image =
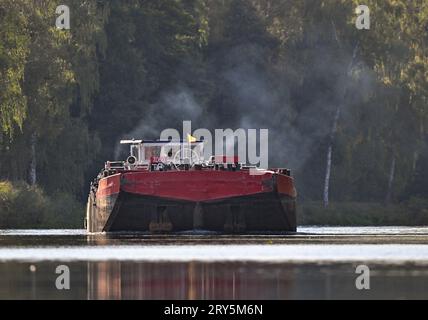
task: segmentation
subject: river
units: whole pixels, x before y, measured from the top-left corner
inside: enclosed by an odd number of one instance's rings
[[[203,232],[162,235],[139,234],[87,235],[84,230],[0,230],[0,299],[428,299],[428,227],[325,227],[299,227],[296,234],[258,234],[229,236]],[[364,275],[364,288],[357,288],[356,282],[361,283],[357,278]],[[363,265],[364,274],[356,273],[357,267]]]

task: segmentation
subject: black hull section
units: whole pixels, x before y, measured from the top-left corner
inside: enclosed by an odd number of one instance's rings
[[[281,232],[285,231],[296,232],[296,220],[295,199],[274,192],[202,202],[193,202],[138,195],[122,192],[117,195],[108,197],[96,205],[90,196],[88,203],[88,213],[87,220],[89,232],[122,232],[149,231],[153,233],[163,233],[194,230],[204,230],[228,233],[263,232]]]

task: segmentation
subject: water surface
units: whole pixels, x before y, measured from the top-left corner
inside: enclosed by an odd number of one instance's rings
[[[203,232],[187,232],[171,235],[129,234],[105,234],[87,235],[84,230],[0,230],[0,298],[5,299],[210,299],[383,299],[428,299],[428,227],[313,227],[299,227],[296,234],[259,234],[230,236]],[[356,267],[365,263],[370,269],[370,290],[358,290],[355,285]],[[70,290],[59,290],[54,286],[58,276],[55,272],[58,265],[67,265],[70,270]]]

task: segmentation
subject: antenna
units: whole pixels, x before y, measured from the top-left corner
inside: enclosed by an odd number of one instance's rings
[[[134,139],[130,140],[122,140],[121,139],[120,144],[140,144],[144,141],[142,140],[137,140]]]

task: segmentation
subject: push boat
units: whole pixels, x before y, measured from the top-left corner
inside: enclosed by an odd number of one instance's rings
[[[289,169],[282,168],[262,169],[240,163],[237,156],[211,156],[204,160],[204,142],[197,140],[192,141],[152,140],[122,140],[121,143],[130,145],[130,154],[125,161],[107,161],[98,176],[91,182],[87,205],[85,224],[87,231],[91,233],[104,232],[135,232],[168,233],[195,230],[203,230],[224,233],[273,232],[296,232],[296,189]]]

